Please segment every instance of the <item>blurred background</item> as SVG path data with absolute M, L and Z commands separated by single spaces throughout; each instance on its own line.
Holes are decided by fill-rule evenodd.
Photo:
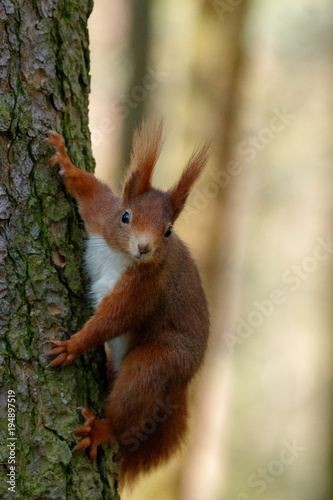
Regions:
M 150 1 L 146 0 L 96 0 L 90 23 L 92 91 L 90 103 L 90 124 L 97 174 L 118 191 L 129 159 L 132 132 L 145 116 L 157 115 L 164 118 L 166 143 L 154 177 L 156 186 L 166 189 L 175 182 L 194 148 L 208 138 L 213 138 L 213 152 L 207 170 L 194 190 L 176 229 L 188 244 L 198 263 L 210 306 L 212 324 L 210 347 L 204 368 L 192 387 L 190 432 L 183 452 L 164 467 L 140 481 L 136 487 L 121 497 L 126 500 L 329 500 L 333 499 L 332 310 L 333 235 L 331 224 L 333 201 L 332 193 L 333 45 L 333 3 L 329 0 L 181 0 Z

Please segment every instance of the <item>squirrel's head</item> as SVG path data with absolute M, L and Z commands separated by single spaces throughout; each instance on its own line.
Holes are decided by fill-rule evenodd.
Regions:
M 184 207 L 188 196 L 194 183 L 199 176 L 207 162 L 209 145 L 205 145 L 192 154 L 177 184 L 166 192 L 152 188 L 151 183 L 153 171 L 162 147 L 162 123 L 146 122 L 134 135 L 130 167 L 125 180 L 122 202 L 116 215 L 113 227 L 113 241 L 117 242 L 118 248 L 126 252 L 135 260 L 144 262 L 159 261 L 165 253 L 167 247 L 172 238 L 173 225 Z

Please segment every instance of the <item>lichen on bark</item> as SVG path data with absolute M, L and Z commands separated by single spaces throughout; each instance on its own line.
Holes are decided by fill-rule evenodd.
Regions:
M 117 472 L 113 462 L 114 449 L 100 452 L 98 465 L 91 465 L 86 455 L 71 454 L 76 439 L 71 431 L 82 422 L 78 406 L 89 406 L 100 416 L 106 389 L 103 350 L 88 353 L 68 367 L 60 371 L 48 369 L 50 341 L 67 338 L 81 327 L 91 313 L 85 294 L 87 284 L 82 265 L 84 231 L 73 202 L 66 194 L 57 171 L 46 164 L 52 150 L 43 140 L 49 129 L 55 129 L 65 136 L 73 162 L 90 171 L 94 166 L 91 150 L 88 123 L 89 66 L 89 47 L 87 20 L 92 8 L 92 0 L 0 0 L 0 299 L 0 398 L 1 468 L 0 497 L 4 499 L 117 499 Z M 7 404 L 8 390 L 14 390 L 16 397 L 16 457 L 16 494 L 8 492 L 8 435 Z M 114 488 L 109 488 L 107 475 L 113 478 Z

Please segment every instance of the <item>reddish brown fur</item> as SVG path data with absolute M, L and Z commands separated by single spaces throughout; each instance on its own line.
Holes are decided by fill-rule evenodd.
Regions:
M 178 183 L 173 188 L 169 190 L 168 195 L 172 203 L 174 211 L 173 218 L 173 222 L 176 220 L 184 206 L 193 184 L 199 176 L 202 170 L 207 163 L 209 148 L 210 147 L 209 143 L 205 143 L 198 151 L 193 153 Z
M 98 445 L 114 441 L 119 443 L 118 463 L 123 484 L 168 458 L 179 446 L 186 429 L 188 384 L 202 363 L 207 344 L 209 321 L 207 305 L 197 269 L 184 243 L 174 233 L 166 239 L 165 232 L 181 211 L 192 186 L 207 162 L 207 145 L 192 156 L 178 184 L 166 194 L 151 188 L 151 175 L 160 150 L 162 125 L 150 129 L 146 127 L 135 135 L 131 172 L 126 182 L 123 199 L 117 197 L 92 175 L 73 166 L 68 157 L 63 138 L 53 131 L 48 141 L 59 150 L 50 161 L 51 165 L 59 162 L 67 191 L 78 200 L 80 213 L 90 233 L 103 236 L 110 248 L 129 253 L 132 240 L 142 233 L 149 241 L 151 256 L 145 261 L 138 261 L 124 272 L 113 289 L 100 303 L 94 316 L 69 340 L 55 342 L 51 354 L 56 355 L 50 366 L 65 366 L 88 349 L 94 349 L 105 342 L 126 332 L 130 333 L 130 341 L 120 369 L 114 380 L 105 410 L 106 418 L 97 422 L 89 409 L 82 409 L 87 422 L 75 432 L 85 439 L 75 448 L 80 450 L 90 447 L 90 459 L 95 460 Z M 125 209 L 131 214 L 131 223 L 125 230 L 120 218 Z
M 131 167 L 128 172 L 124 187 L 123 205 L 127 203 L 136 197 L 146 192 L 150 189 L 153 170 L 159 157 L 162 145 L 162 122 L 147 122 L 139 129 L 135 131 L 133 139 L 133 150 L 131 156 Z

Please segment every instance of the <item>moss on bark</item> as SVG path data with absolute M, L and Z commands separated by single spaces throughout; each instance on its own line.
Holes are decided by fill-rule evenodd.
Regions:
M 87 22 L 92 6 L 91 0 L 40 0 L 22 1 L 0 0 L 0 291 L 1 303 L 0 314 L 1 462 L 0 497 L 4 499 L 117 499 L 117 477 L 113 459 L 114 450 L 101 451 L 97 465 L 91 465 L 85 455 L 72 454 L 72 448 L 77 440 L 71 431 L 82 422 L 78 407 L 87 405 L 100 415 L 106 388 L 103 350 L 85 355 L 70 366 L 60 371 L 48 369 L 50 340 L 67 338 L 80 328 L 91 313 L 85 296 L 86 282 L 82 266 L 84 232 L 72 201 L 66 194 L 56 170 L 46 166 L 51 150 L 43 141 L 49 129 L 55 129 L 65 136 L 73 162 L 88 170 L 93 169 L 88 122 L 89 67 L 89 46 Z M 8 491 L 9 454 L 7 390 L 14 390 L 16 414 L 15 428 L 16 494 Z M 109 488 L 106 475 L 113 476 L 114 488 Z

